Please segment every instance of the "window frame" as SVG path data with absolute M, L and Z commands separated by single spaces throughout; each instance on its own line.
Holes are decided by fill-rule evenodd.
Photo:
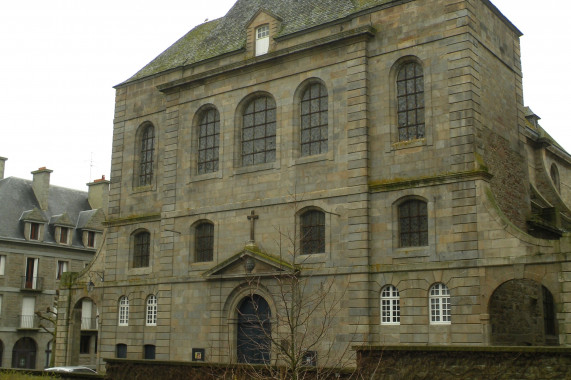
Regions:
M 30 223 L 29 240 L 39 241 L 40 239 L 40 223 L 34 222 L 28 222 Z
M 95 248 L 96 240 L 96 233 L 93 231 L 85 231 L 87 232 L 86 241 L 86 247 L 91 248 Z
M 277 148 L 278 144 L 277 133 L 277 104 L 273 96 L 268 93 L 263 92 L 253 94 L 244 99 L 243 105 L 240 109 L 239 161 L 242 168 L 249 167 L 255 167 L 263 165 L 272 164 L 278 161 L 277 156 Z M 256 162 L 256 156 L 262 154 L 264 158 L 262 162 Z M 258 100 L 264 99 L 264 107 L 259 109 Z M 264 132 L 263 136 L 259 133 L 262 126 Z M 257 116 L 263 113 L 263 122 L 261 122 L 262 116 Z M 263 149 L 260 149 L 260 145 L 263 145 Z
M 444 283 L 436 283 L 431 286 L 429 290 L 429 317 L 431 325 L 447 325 L 451 324 L 451 293 L 449 288 Z
M 428 204 L 424 199 L 412 198 L 405 198 L 397 204 L 398 247 L 401 248 L 426 247 L 430 245 L 429 229 Z M 410 205 L 417 205 L 417 213 L 411 217 Z M 423 214 L 418 208 L 421 204 L 425 212 Z M 407 226 L 406 225 L 410 226 L 407 231 L 403 231 L 403 226 Z M 419 229 L 412 229 L 415 221 Z M 413 239 L 416 238 L 418 243 L 413 245 Z M 405 207 L 410 208 L 406 210 L 408 215 L 404 215 Z M 407 242 L 403 241 L 403 236 L 406 236 Z
M 156 356 L 156 346 L 151 344 L 145 344 L 143 348 L 143 359 L 148 360 L 155 360 Z
M 214 225 L 211 221 L 203 220 L 195 224 L 194 228 L 194 263 L 201 263 L 210 262 L 214 260 L 214 235 L 215 231 Z M 206 231 L 207 227 L 210 231 Z
M 123 326 L 128 326 L 129 324 L 129 299 L 125 296 L 123 296 L 119 298 L 118 304 L 118 326 L 122 327 Z
M 56 266 L 57 264 L 56 273 L 56 280 L 61 280 L 62 274 L 69 271 L 69 262 L 67 261 L 61 260 L 57 260 Z
M 117 345 L 116 343 L 116 358 L 127 358 L 127 350 L 128 346 L 127 345 L 122 343 L 118 343 Z
M 270 24 L 266 23 L 259 26 L 254 29 L 255 51 L 255 56 L 259 56 L 267 54 L 269 52 L 270 32 Z
M 135 188 L 146 188 L 153 185 L 155 180 L 156 172 L 155 168 L 156 164 L 157 138 L 157 132 L 153 123 L 147 121 L 141 124 L 137 130 L 135 146 L 135 155 L 136 159 L 134 185 Z M 151 132 L 151 136 L 149 136 L 149 132 Z
M 0 255 L 0 276 L 4 276 L 5 274 L 6 265 L 7 255 Z
M 393 285 L 386 285 L 381 289 L 380 300 L 380 319 L 381 325 L 400 325 L 400 294 L 397 288 Z
M 69 240 L 69 235 L 70 231 L 69 227 L 61 226 L 60 225 L 59 230 L 58 243 L 60 244 L 67 245 Z
M 421 139 L 426 137 L 426 120 L 425 111 L 426 107 L 425 96 L 425 76 L 423 66 L 418 62 L 411 59 L 400 64 L 396 74 L 396 79 L 395 90 L 396 88 L 397 138 L 397 142 L 407 142 Z M 412 77 L 410 77 L 409 67 L 413 70 Z M 406 138 L 404 138 L 402 132 L 405 129 Z M 414 105 L 410 104 L 413 97 L 414 99 Z M 414 114 L 414 122 L 411 122 L 412 116 Z M 403 104 L 402 99 L 404 99 L 404 104 L 401 110 L 401 104 Z M 411 135 L 411 129 L 415 130 Z M 406 121 L 401 120 L 406 119 Z
M 322 254 L 326 252 L 326 216 L 323 210 L 315 208 L 308 208 L 303 210 L 299 215 L 299 231 L 300 235 L 299 240 L 300 255 Z M 319 220 L 309 220 L 310 218 L 319 215 Z M 314 224 L 307 224 L 307 222 L 317 222 Z M 315 227 L 318 230 L 315 232 Z
M 216 107 L 210 105 L 205 108 L 198 111 L 198 118 L 196 126 L 196 171 L 197 175 L 204 175 L 220 171 L 220 146 L 221 124 L 220 113 Z M 208 152 L 212 152 L 212 159 L 208 159 Z M 208 163 L 212 163 L 212 168 L 208 169 Z M 204 158 L 201 159 L 201 152 L 204 152 Z M 213 112 L 213 120 L 210 120 L 210 116 Z
M 152 294 L 148 296 L 145 305 L 146 305 L 145 310 L 145 326 L 156 326 L 157 324 L 158 304 L 158 300 L 156 296 Z
M 305 84 L 299 99 L 299 141 L 300 157 L 309 157 L 327 153 L 329 149 L 329 96 L 326 85 L 319 81 L 311 81 Z M 315 144 L 319 144 L 318 152 L 312 153 L 312 148 Z M 317 101 L 318 107 L 316 111 L 313 111 L 312 107 L 313 101 Z M 313 131 L 319 131 L 319 138 L 313 138 Z M 318 95 L 314 97 L 313 88 L 318 88 Z M 309 146 L 307 152 L 304 152 L 304 146 Z M 308 134 L 308 140 L 305 142 L 304 135 Z M 314 118 L 317 118 L 316 125 L 314 123 Z
M 133 234 L 132 253 L 131 268 L 146 268 L 150 267 L 150 263 L 151 249 L 152 241 L 150 232 L 146 230 L 138 230 Z

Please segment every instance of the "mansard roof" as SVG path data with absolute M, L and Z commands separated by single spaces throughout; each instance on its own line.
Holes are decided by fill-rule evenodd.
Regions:
M 25 241 L 24 232 L 24 222 L 31 221 L 42 223 L 49 223 L 51 227 L 55 225 L 76 227 L 81 211 L 91 210 L 88 200 L 87 192 L 50 185 L 49 192 L 48 206 L 47 210 L 42 210 L 32 188 L 32 181 L 13 177 L 0 180 L 0 239 L 18 240 Z M 45 228 L 43 243 L 55 243 L 54 235 L 54 228 Z M 79 234 L 73 234 L 72 246 L 83 247 Z
M 256 14 L 262 10 L 280 19 L 282 28 L 275 37 L 281 37 L 335 21 L 360 11 L 393 2 L 400 2 L 396 0 L 238 0 L 225 16 L 219 19 L 204 23 L 194 28 L 132 77 L 124 83 L 129 82 L 166 71 L 212 58 L 243 49 L 246 43 L 246 28 Z

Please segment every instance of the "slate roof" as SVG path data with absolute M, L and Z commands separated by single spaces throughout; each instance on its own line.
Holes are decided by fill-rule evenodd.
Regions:
M 246 42 L 246 27 L 251 20 L 261 9 L 281 19 L 282 28 L 275 37 L 280 37 L 340 19 L 362 10 L 389 3 L 396 0 L 238 0 L 224 17 L 200 25 L 194 28 L 123 84 L 149 76 L 242 49 Z
M 48 210 L 42 211 L 32 189 L 32 181 L 13 177 L 0 180 L 0 238 L 25 241 L 24 234 L 24 220 L 31 218 L 37 220 L 41 216 L 43 220 L 50 223 L 46 231 L 43 243 L 55 243 L 53 222 L 71 226 L 77 226 L 79 216 L 82 211 L 91 210 L 88 200 L 87 192 L 50 185 L 48 204 Z M 80 234 L 77 230 L 74 230 L 72 243 L 72 247 L 83 247 Z

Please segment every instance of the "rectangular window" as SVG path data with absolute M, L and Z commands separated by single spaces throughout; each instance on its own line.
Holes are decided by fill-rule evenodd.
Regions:
M 59 243 L 63 244 L 67 244 L 68 240 L 68 228 L 64 227 L 60 227 L 60 232 Z
M 30 240 L 39 240 L 39 230 L 40 226 L 39 223 L 30 223 L 30 237 L 29 235 Z
M 20 318 L 21 321 L 20 326 L 22 328 L 35 328 L 34 323 L 35 317 L 34 313 L 35 309 L 35 297 L 23 297 L 22 302 L 22 310 Z
M 154 360 L 155 358 L 155 345 L 144 345 L 144 359 L 150 360 Z
M 91 335 L 81 335 L 80 340 L 80 354 L 89 354 L 90 352 Z
M 2 313 L 2 307 L 3 295 L 0 295 L 0 317 Z
M 39 259 L 35 258 L 27 258 L 26 264 L 26 268 L 24 288 L 29 289 L 38 289 L 38 271 Z
M 63 273 L 68 271 L 68 262 L 64 261 L 58 261 L 57 264 L 57 270 L 56 279 L 59 280 L 60 280 Z
M 127 345 L 125 344 L 117 344 L 116 347 L 116 357 L 119 358 L 127 358 Z
M 5 275 L 6 257 L 5 255 L 0 255 L 0 276 L 1 276 Z
M 95 246 L 95 232 L 91 231 L 88 231 L 87 234 L 87 247 L 94 248 Z
M 256 29 L 256 38 L 255 55 L 257 56 L 262 55 L 267 53 L 269 49 L 269 23 L 261 26 Z

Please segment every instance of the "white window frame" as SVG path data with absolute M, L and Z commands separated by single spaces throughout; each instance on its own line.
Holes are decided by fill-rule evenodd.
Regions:
M 118 326 L 128 326 L 129 318 L 129 301 L 127 297 L 126 296 L 122 296 L 119 300 L 118 321 Z
M 269 24 L 265 24 L 256 28 L 255 33 L 255 55 L 258 56 L 268 53 L 269 49 Z
M 5 275 L 6 259 L 6 255 L 0 255 L 0 276 L 4 276 Z
M 398 290 L 395 286 L 391 285 L 387 285 L 382 289 L 381 294 L 380 300 L 381 322 L 382 325 L 400 325 L 400 295 Z
M 22 328 L 34 328 L 35 323 L 35 314 L 34 316 L 35 308 L 35 297 L 22 297 L 22 306 L 20 326 Z
M 146 326 L 156 326 L 157 324 L 157 297 L 154 295 L 150 295 L 147 297 L 146 306 Z
M 429 291 L 430 324 L 451 324 L 451 303 L 450 290 L 443 283 L 437 283 L 432 286 Z

